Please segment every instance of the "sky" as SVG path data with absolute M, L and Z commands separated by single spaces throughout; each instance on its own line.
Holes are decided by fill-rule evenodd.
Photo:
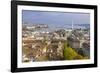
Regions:
M 41 11 L 27 10 L 22 10 L 22 23 L 25 24 L 25 23 L 30 24 L 45 24 L 49 25 L 62 26 L 63 24 L 63 26 L 68 24 L 72 24 L 72 20 L 75 26 L 75 24 L 90 24 L 90 14 L 88 13 L 78 13 L 72 12 L 74 13 L 70 12 L 69 13 L 67 12 L 53 12 L 55 11 L 52 12 L 48 11 L 50 12 L 45 11 Z

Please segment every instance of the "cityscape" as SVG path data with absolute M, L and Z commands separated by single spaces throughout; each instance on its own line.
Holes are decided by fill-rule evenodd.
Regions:
M 54 61 L 75 60 L 79 60 L 90 59 L 90 23 L 89 18 L 90 20 L 89 14 L 81 13 L 74 13 L 52 12 L 47 12 L 37 11 L 23 10 L 22 15 L 22 62 L 24 63 L 31 62 Z

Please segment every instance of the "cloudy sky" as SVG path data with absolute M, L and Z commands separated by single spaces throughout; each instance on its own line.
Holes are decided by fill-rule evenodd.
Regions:
M 34 24 L 43 24 L 52 25 L 59 26 L 63 25 L 72 24 L 72 20 L 75 26 L 75 24 L 89 24 L 90 22 L 90 14 L 86 13 L 74 13 L 76 12 L 73 13 L 69 12 L 71 13 L 63 12 L 49 12 L 45 11 L 47 12 L 41 11 L 27 10 L 22 10 L 22 23 L 25 24 L 23 23 Z

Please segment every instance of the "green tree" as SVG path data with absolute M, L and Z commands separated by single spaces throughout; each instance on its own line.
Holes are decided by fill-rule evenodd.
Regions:
M 72 49 L 66 41 L 64 44 L 64 59 L 68 60 L 72 60 L 76 57 L 77 57 L 78 54 L 73 48 Z
M 76 52 L 73 48 L 72 49 L 66 41 L 64 44 L 64 59 L 67 60 L 73 60 L 84 59 L 84 57 Z

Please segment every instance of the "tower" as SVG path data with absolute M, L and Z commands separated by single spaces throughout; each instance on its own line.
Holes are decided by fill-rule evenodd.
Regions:
M 72 21 L 72 31 L 73 29 L 73 19 Z

